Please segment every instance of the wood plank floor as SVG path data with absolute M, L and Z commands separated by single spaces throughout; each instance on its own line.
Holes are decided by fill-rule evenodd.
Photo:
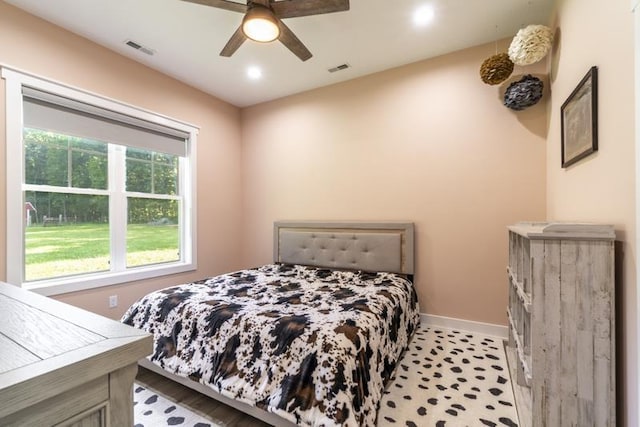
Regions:
M 235 409 L 214 400 L 200 393 L 175 382 L 169 380 L 143 367 L 140 367 L 135 381 L 148 388 L 152 389 L 166 396 L 171 396 L 172 400 L 209 419 L 220 426 L 229 427 L 269 427 L 270 425 Z

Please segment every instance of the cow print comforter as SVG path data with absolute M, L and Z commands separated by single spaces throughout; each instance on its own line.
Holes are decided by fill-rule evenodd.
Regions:
M 122 318 L 123 322 L 152 333 L 155 337 L 154 352 L 150 359 L 165 370 L 205 384 L 221 394 L 276 414 L 299 425 L 320 426 L 375 426 L 378 406 L 386 383 L 419 321 L 417 298 L 412 283 L 401 275 L 331 270 L 295 265 L 274 264 L 219 276 L 150 293 L 131 307 Z

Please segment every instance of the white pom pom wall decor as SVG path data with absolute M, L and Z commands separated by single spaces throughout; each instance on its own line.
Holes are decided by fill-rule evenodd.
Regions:
M 518 31 L 513 39 L 508 50 L 509 57 L 514 64 L 522 66 L 530 65 L 539 61 L 546 56 L 552 46 L 553 40 L 553 35 L 552 31 L 549 27 L 542 25 L 530 25 Z

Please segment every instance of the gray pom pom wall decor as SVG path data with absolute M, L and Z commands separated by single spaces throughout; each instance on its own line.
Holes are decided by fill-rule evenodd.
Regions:
M 510 84 L 507 89 L 504 96 L 504 105 L 513 110 L 519 111 L 536 104 L 542 98 L 543 92 L 543 82 L 538 78 L 531 75 L 525 75 L 523 78 Z

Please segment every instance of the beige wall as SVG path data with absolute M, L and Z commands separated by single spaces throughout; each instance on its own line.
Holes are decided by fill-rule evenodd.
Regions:
M 0 1 L 0 63 L 147 109 L 200 126 L 198 142 L 198 233 L 198 271 L 160 279 L 103 288 L 97 290 L 61 295 L 58 299 L 116 319 L 135 299 L 156 288 L 239 268 L 240 250 L 239 232 L 242 219 L 240 205 L 240 114 L 238 109 L 104 48 L 25 13 Z M 6 280 L 6 231 L 5 176 L 2 172 L 0 179 L 0 280 Z M 0 102 L 0 165 L 5 165 L 5 125 L 4 102 Z M 108 310 L 108 295 L 119 294 L 119 308 Z M 0 99 L 4 99 L 4 80 L 0 80 Z
M 495 44 L 474 48 L 242 110 L 244 213 L 245 217 L 244 254 L 245 264 L 254 265 L 271 261 L 271 224 L 276 219 L 410 220 L 416 223 L 416 283 L 422 312 L 432 314 L 505 325 L 507 244 L 506 225 L 519 220 L 541 220 L 545 214 L 545 155 L 546 115 L 544 102 L 518 115 L 501 105 L 499 88 L 482 84 L 478 72 L 482 60 L 495 53 Z
M 635 205 L 634 76 L 634 35 L 633 18 L 629 1 L 573 0 L 560 0 L 557 5 L 556 27 L 560 33 L 550 63 L 553 96 L 550 103 L 549 136 L 547 142 L 547 217 L 553 220 L 571 220 L 603 222 L 615 224 L 621 245 L 618 262 L 621 266 L 618 293 L 619 360 L 621 373 L 618 377 L 622 389 L 618 400 L 623 407 L 618 413 L 623 422 L 619 425 L 637 426 L 639 421 L 637 415 L 637 301 L 635 225 L 636 218 Z M 593 64 L 599 67 L 599 151 L 583 161 L 567 169 L 560 168 L 560 106 Z

